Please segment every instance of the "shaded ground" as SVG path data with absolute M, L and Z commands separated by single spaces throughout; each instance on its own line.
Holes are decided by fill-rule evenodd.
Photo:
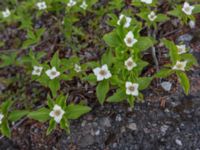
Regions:
M 121 150 L 149 149 L 156 150 L 154 149 L 184 150 L 198 150 L 200 147 L 200 140 L 199 142 L 200 134 L 200 68 L 195 68 L 195 71 L 189 72 L 192 86 L 191 93 L 188 97 L 184 95 L 180 86 L 175 94 L 169 94 L 162 91 L 160 96 L 155 95 L 155 91 L 151 93 L 151 91 L 146 91 L 146 101 L 141 104 L 137 104 L 132 112 L 126 104 L 119 104 L 113 105 L 107 104 L 103 107 L 99 106 L 94 106 L 93 111 L 76 121 L 73 121 L 71 125 L 71 135 L 69 136 L 59 130 L 56 131 L 46 138 L 45 133 L 47 126 L 46 125 L 30 120 L 25 121 L 21 126 L 14 131 L 12 141 L 6 139 L 0 140 L 0 149 L 22 149 L 27 150 L 33 149 L 42 150 L 46 149 L 73 150 L 92 150 L 96 149 L 101 150 L 108 150 L 112 149 Z
M 6 139 L 4 138 L 0 140 L 0 150 L 57 150 L 128 150 L 137 150 L 141 149 L 147 150 L 151 149 L 172 150 L 199 150 L 200 148 L 200 69 L 199 67 L 188 73 L 191 80 L 191 93 L 188 97 L 184 95 L 181 88 L 175 89 L 169 93 L 163 91 L 159 85 L 156 89 L 154 85 L 153 88 L 144 92 L 145 96 L 145 102 L 139 104 L 137 103 L 133 111 L 131 111 L 126 103 L 117 104 L 113 105 L 109 104 L 105 104 L 105 106 L 100 106 L 96 103 L 94 91 L 94 87 L 86 85 L 83 87 L 79 87 L 77 81 L 68 83 L 65 85 L 66 89 L 76 84 L 81 93 L 84 93 L 84 99 L 89 99 L 93 111 L 78 120 L 71 122 L 71 132 L 70 136 L 65 134 L 64 131 L 58 129 L 49 136 L 45 135 L 48 124 L 39 123 L 33 120 L 25 120 L 20 126 L 13 130 L 12 140 Z M 190 52 L 195 54 L 200 64 L 200 40 L 199 33 L 200 31 L 198 27 L 190 32 L 186 31 L 189 29 L 180 29 L 175 33 L 171 22 L 162 27 L 163 29 L 159 36 L 163 38 L 163 35 L 171 39 L 176 40 L 178 44 L 181 41 L 190 46 Z M 85 39 L 88 45 L 80 51 L 79 56 L 87 60 L 95 60 L 99 58 L 102 51 L 98 51 L 100 45 L 103 45 L 101 39 L 95 39 L 99 45 L 95 45 L 92 41 L 94 35 L 104 34 L 101 29 L 98 30 L 94 33 L 88 29 L 89 37 Z M 25 90 L 30 92 L 24 96 L 31 100 L 35 99 L 45 97 L 46 91 L 41 90 L 35 95 L 29 96 L 32 88 L 28 81 L 23 81 L 28 85 L 18 85 L 16 86 L 19 90 L 14 91 L 16 98 L 21 97 Z M 46 46 L 40 43 L 37 49 L 45 49 L 53 54 L 52 49 L 63 49 L 63 56 L 70 57 L 72 50 L 65 51 L 69 46 L 64 44 L 60 47 L 53 46 Z M 69 101 L 73 99 L 75 101 L 80 99 L 79 93 L 76 88 L 70 94 Z M 43 43 L 47 45 L 53 41 L 56 43 L 57 37 L 48 36 L 52 38 Z M 5 35 L 14 35 L 10 33 L 5 30 Z M 15 73 L 15 71 L 10 71 L 14 68 L 9 68 L 9 71 Z M 2 74 L 7 74 L 3 69 Z M 38 83 L 33 88 L 38 88 Z M 168 31 L 172 32 L 168 37 Z M 13 44 L 7 43 L 5 44 L 9 46 Z M 5 39 L 2 33 L 1 38 Z M 105 28 L 103 32 L 108 32 Z M 174 88 L 176 83 L 172 83 Z M 171 25 L 173 29 L 169 29 Z M 10 31 L 16 31 L 14 29 Z M 178 36 L 182 34 L 184 36 Z M 39 105 L 37 102 L 35 105 Z

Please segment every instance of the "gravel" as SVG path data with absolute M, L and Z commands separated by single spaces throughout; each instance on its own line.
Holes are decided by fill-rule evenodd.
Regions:
M 164 81 L 166 82 L 162 82 L 161 85 L 161 86 L 164 90 L 169 92 L 171 90 L 172 84 L 173 83 L 168 82 Z

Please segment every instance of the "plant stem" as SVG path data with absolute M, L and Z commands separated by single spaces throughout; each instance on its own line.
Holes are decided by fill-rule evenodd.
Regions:
M 156 68 L 157 73 L 159 71 L 159 63 L 158 63 L 158 60 L 156 55 L 156 49 L 155 46 L 152 46 L 152 48 L 151 48 L 151 53 L 152 53 L 153 60 Z M 155 30 L 152 31 L 151 29 L 148 30 L 148 36 L 153 36 L 156 39 L 156 33 Z M 151 35 L 151 34 L 153 34 Z M 151 33 L 152 32 L 152 33 Z

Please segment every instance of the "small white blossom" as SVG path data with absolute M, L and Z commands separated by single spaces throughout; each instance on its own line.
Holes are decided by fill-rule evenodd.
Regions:
M 193 29 L 197 26 L 196 25 L 195 21 L 191 20 L 190 19 L 189 24 L 190 28 Z
M 53 109 L 50 113 L 49 115 L 54 118 L 54 119 L 56 123 L 60 123 L 61 119 L 62 119 L 63 115 L 65 112 L 60 106 L 56 104 L 57 105 L 54 105 Z
M 34 66 L 33 68 L 32 75 L 35 75 L 40 76 L 42 72 L 43 68 L 43 67 L 38 66 Z
M 138 40 L 134 38 L 134 36 L 132 31 L 129 31 L 125 37 L 124 40 L 125 44 L 129 47 L 132 47 Z
M 192 12 L 194 8 L 194 6 L 192 6 L 187 2 L 185 2 L 183 6 L 182 11 L 187 15 L 192 15 Z
M 9 17 L 11 13 L 9 9 L 7 7 L 5 11 L 2 11 L 2 14 L 4 18 L 5 18 Z
M 55 67 L 51 67 L 53 68 L 46 71 L 47 76 L 51 79 L 51 80 L 59 76 L 60 76 L 60 72 L 57 71 Z
M 132 18 L 131 20 L 131 18 L 126 16 L 122 14 L 121 14 L 117 23 L 119 25 L 120 25 L 123 18 L 125 18 L 126 21 L 124 25 L 124 28 L 128 28 L 130 26 Z
M 148 16 L 149 20 L 153 22 L 157 17 L 157 14 L 156 16 L 155 12 L 152 11 Z
M 143 2 L 147 4 L 151 4 L 153 0 L 141 0 L 141 2 Z
M 175 67 L 174 65 L 172 69 L 174 70 L 178 70 L 185 71 L 185 66 L 186 68 L 187 61 L 177 61 Z
M 39 2 L 36 4 L 39 10 L 43 10 L 47 8 L 47 6 L 44 0 L 43 2 Z
M 178 54 L 181 54 L 186 53 L 186 45 L 177 45 L 178 50 Z
M 86 1 L 83 1 L 81 5 L 79 6 L 85 10 L 86 8 L 87 10 L 88 5 L 87 5 Z
M 138 96 L 139 95 L 139 91 L 138 90 L 139 84 L 137 83 L 132 83 L 128 81 L 126 83 L 126 93 L 127 95 Z
M 0 124 L 1 124 L 4 117 L 4 116 L 1 112 L 0 114 Z
M 101 81 L 105 79 L 108 79 L 112 76 L 109 70 L 108 71 L 108 67 L 106 64 L 101 67 L 98 67 L 94 69 L 93 70 L 94 73 L 97 78 L 97 81 Z
M 72 7 L 72 6 L 76 5 L 77 2 L 74 0 L 69 0 L 68 5 L 67 3 L 68 7 Z
M 77 73 L 80 72 L 81 72 L 81 66 L 80 66 L 77 64 L 74 65 L 74 69 Z
M 124 64 L 125 64 L 126 68 L 130 71 L 131 70 L 138 65 L 133 61 L 132 57 L 131 57 L 127 59 Z

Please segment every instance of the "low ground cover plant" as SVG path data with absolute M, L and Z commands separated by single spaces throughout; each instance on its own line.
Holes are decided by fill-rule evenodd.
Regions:
M 44 95 L 45 99 L 40 108 L 35 107 L 34 103 L 30 107 L 24 106 L 20 109 L 15 108 L 17 101 L 8 96 L 3 96 L 0 107 L 0 124 L 1 134 L 11 138 L 11 124 L 18 121 L 22 118 L 28 118 L 43 122 L 49 122 L 49 127 L 46 134 L 50 134 L 58 125 L 68 133 L 70 132 L 70 120 L 76 119 L 92 110 L 83 100 L 78 103 L 68 102 L 68 93 L 65 92 L 65 87 L 61 84 L 77 79 L 83 82 L 87 82 L 96 87 L 96 96 L 99 102 L 102 106 L 105 102 L 114 103 L 127 101 L 132 109 L 136 101 L 140 102 L 144 100 L 143 90 L 148 89 L 152 81 L 161 78 L 166 78 L 172 75 L 176 75 L 181 86 L 186 94 L 189 94 L 190 84 L 186 72 L 190 70 L 194 65 L 198 65 L 196 59 L 189 51 L 187 45 L 173 41 L 157 35 L 162 25 L 170 21 L 171 19 L 178 18 L 180 25 L 185 26 L 195 27 L 195 14 L 200 13 L 200 5 L 195 1 L 177 1 L 169 0 L 165 2 L 160 2 L 157 0 L 134 0 L 130 1 L 116 0 L 111 0 L 105 8 L 101 7 L 100 1 L 94 0 L 48 0 L 40 1 L 36 0 L 24 1 L 11 0 L 3 3 L 0 22 L 2 23 L 3 29 L 13 25 L 25 35 L 22 41 L 15 39 L 15 45 L 17 50 L 12 51 L 6 54 L 1 53 L 0 57 L 1 61 L 0 68 L 4 69 L 13 66 L 21 69 L 30 82 L 30 84 L 36 83 L 48 90 Z M 99 49 L 105 49 L 99 60 L 86 60 L 80 56 L 80 51 L 86 48 L 90 40 L 82 25 L 83 23 L 81 18 L 90 14 L 94 14 L 95 19 L 87 24 L 91 28 L 98 28 L 96 32 L 101 33 L 99 28 L 100 20 L 106 16 L 106 23 L 111 29 L 100 37 L 97 34 L 93 40 Z M 49 36 L 58 33 L 56 40 L 48 42 L 51 43 L 58 42 L 62 47 L 54 46 L 47 50 L 42 49 L 38 50 L 40 46 L 49 40 Z M 168 62 L 164 64 L 160 64 L 157 53 L 159 44 L 168 51 L 166 58 Z M 48 23 L 44 24 L 42 22 L 45 17 L 53 20 L 56 26 L 49 26 Z M 152 65 L 155 71 L 150 75 L 146 75 L 143 71 Z M 70 57 L 63 55 L 61 49 L 72 50 Z M 1 40 L 0 47 L 7 47 L 8 41 Z M 163 3 L 167 3 L 168 9 L 166 10 L 160 9 Z M 146 51 L 151 52 L 151 60 L 146 59 Z M 17 73 L 14 77 L 16 81 L 18 75 Z M 58 36 L 62 37 L 58 41 Z

